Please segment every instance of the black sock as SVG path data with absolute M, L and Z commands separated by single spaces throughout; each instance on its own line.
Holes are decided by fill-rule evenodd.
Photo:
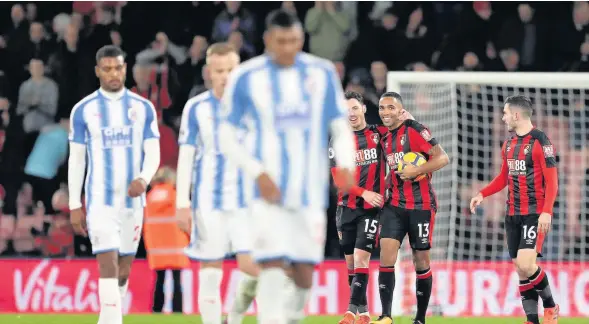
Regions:
M 420 270 L 416 271 L 417 275 L 416 284 L 417 313 L 415 319 L 421 322 L 421 323 L 425 323 L 425 318 L 427 311 L 432 290 L 432 284 L 433 280 L 431 268 L 424 270 Z
M 378 280 L 379 284 L 379 293 L 381 301 L 382 309 L 382 315 L 391 317 L 391 311 L 392 305 L 393 295 L 395 284 L 395 279 L 394 266 L 381 266 L 379 269 L 379 276 Z
M 368 282 L 369 270 L 368 268 L 355 268 L 355 277 L 352 284 L 351 289 L 351 293 L 350 306 L 355 305 L 357 307 L 353 308 L 359 313 L 363 313 L 367 311 L 366 306 L 364 302 L 366 299 L 366 291 Z M 353 310 L 347 309 L 351 312 Z
M 534 287 L 529 280 L 520 280 L 519 290 L 521 295 L 523 308 L 525 313 L 527 317 L 527 321 L 536 324 L 540 324 L 539 320 L 538 311 L 538 300 L 539 296 Z
M 537 270 L 529 279 L 530 283 L 533 285 L 538 294 L 542 299 L 544 308 L 552 308 L 556 306 L 554 301 L 552 295 L 548 279 L 544 271 L 540 267 L 539 266 Z
M 350 287 L 351 287 L 353 279 L 354 279 L 355 273 L 353 269 L 348 269 L 348 283 Z

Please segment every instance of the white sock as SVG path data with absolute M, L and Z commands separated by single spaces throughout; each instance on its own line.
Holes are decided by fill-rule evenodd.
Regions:
M 125 284 L 123 286 L 119 286 L 119 291 L 121 296 L 121 300 L 124 301 L 125 298 L 128 290 L 128 279 Z
M 290 283 L 287 287 L 286 293 L 287 297 L 287 301 L 286 305 L 288 317 L 288 323 L 291 324 L 300 323 L 305 317 L 305 313 L 304 311 L 310 295 L 310 289 L 302 288 L 295 285 L 294 281 L 289 279 Z
M 283 269 L 279 268 L 269 268 L 261 270 L 258 280 L 257 295 L 256 294 L 258 309 L 258 324 L 286 324 L 286 319 L 285 310 L 286 297 L 283 290 L 279 287 L 283 287 L 286 276 Z
M 246 274 L 242 274 L 242 277 L 237 290 L 235 299 L 227 318 L 227 324 L 241 324 L 243 320 L 244 316 L 256 295 L 256 291 L 258 280 L 257 278 Z
M 203 324 L 221 324 L 222 322 L 221 315 L 222 317 L 222 306 L 220 292 L 220 288 L 224 270 L 216 268 L 201 268 L 199 271 L 199 279 L 198 300 L 201 317 Z
M 98 288 L 100 304 L 99 324 L 122 324 L 122 307 L 121 296 L 118 288 L 118 279 L 114 278 L 99 278 Z

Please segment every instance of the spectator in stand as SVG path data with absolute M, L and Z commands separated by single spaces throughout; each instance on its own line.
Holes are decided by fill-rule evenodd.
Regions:
M 42 127 L 54 123 L 54 119 L 57 111 L 58 95 L 58 85 L 52 80 L 44 75 L 44 62 L 38 59 L 31 59 L 29 66 L 31 77 L 20 86 L 16 113 L 23 117 L 24 143 L 24 156 L 28 156 Z
M 243 34 L 239 31 L 232 31 L 229 36 L 227 42 L 231 45 L 238 50 L 241 62 L 245 61 L 254 56 L 255 52 L 255 49 L 246 45 L 243 40 Z
M 65 13 L 61 13 L 59 14 L 53 18 L 52 23 L 52 28 L 54 35 L 54 40 L 55 42 L 59 42 L 63 40 L 68 27 L 72 22 L 71 16 Z
M 21 4 L 14 4 L 11 9 L 11 24 L 7 31 L 4 34 L 6 44 L 13 54 L 17 54 L 20 52 L 27 40 L 29 31 L 29 23 L 25 19 L 25 13 L 24 9 Z
M 346 12 L 339 10 L 338 5 L 335 1 L 315 1 L 315 7 L 308 11 L 305 18 L 305 29 L 310 37 L 309 49 L 312 54 L 325 58 L 332 61 L 342 61 L 349 45 L 349 39 L 347 35 L 350 29 L 351 23 L 351 19 Z
M 185 102 L 190 98 L 189 93 L 194 86 L 203 84 L 203 75 L 202 70 L 206 63 L 206 52 L 208 45 L 208 41 L 204 36 L 196 35 L 193 39 L 192 43 L 188 51 L 188 58 L 183 65 L 181 65 L 179 69 L 180 87 L 181 87 L 178 98 L 178 102 Z
M 589 71 L 589 3 L 582 1 L 574 2 L 571 17 L 561 22 L 556 23 L 556 29 L 553 40 L 552 38 L 554 55 L 551 62 L 551 69 L 562 71 Z
M 402 63 L 407 70 L 412 63 L 420 62 L 430 66 L 432 61 L 432 56 L 437 47 L 438 43 L 436 37 L 432 24 L 424 19 L 424 10 L 420 7 L 418 7 L 410 14 L 408 23 L 406 27 L 404 52 L 411 54 L 406 56 Z
M 23 58 L 28 60 L 32 58 L 36 58 L 40 59 L 45 62 L 46 62 L 50 54 L 53 49 L 50 43 L 46 38 L 45 29 L 43 25 L 39 22 L 33 22 L 30 26 L 30 36 L 29 40 L 25 45 L 24 51 L 21 54 Z
M 375 45 L 380 57 L 387 66 L 389 70 L 400 70 L 404 68 L 401 62 L 403 56 L 408 55 L 397 49 L 404 47 L 403 46 L 405 38 L 398 25 L 398 17 L 392 8 L 387 10 L 380 20 L 380 24 L 375 31 Z M 359 38 L 357 42 L 361 41 Z
M 256 33 L 256 24 L 254 16 L 246 9 L 242 7 L 240 1 L 225 1 L 226 9 L 221 12 L 216 18 L 213 25 L 212 38 L 211 36 L 213 42 L 223 42 L 228 40 L 231 33 L 238 30 L 243 36 L 243 43 L 248 52 L 253 52 L 255 48 L 255 40 L 258 35 Z
M 149 267 L 156 272 L 156 280 L 154 290 L 152 312 L 161 314 L 164 303 L 164 285 L 166 270 L 172 270 L 173 284 L 172 310 L 176 313 L 182 313 L 182 289 L 180 277 L 181 270 L 188 267 L 190 263 L 183 250 L 189 244 L 189 238 L 178 226 L 175 219 L 176 207 L 175 173 L 172 169 L 164 167 L 157 172 L 152 181 L 152 188 L 147 195 L 147 204 L 144 223 L 144 239 Z
M 387 91 L 386 87 L 387 79 L 387 71 L 388 73 L 387 67 L 385 63 L 381 61 L 372 62 L 370 72 L 371 73 L 373 90 L 376 96 L 379 97 Z
M 191 98 L 197 95 L 210 89 L 211 89 L 211 81 L 207 66 L 205 65 L 202 69 L 202 78 L 203 82 L 201 84 L 197 84 L 191 89 L 189 94 L 189 98 Z
M 47 215 L 54 215 L 52 200 L 54 194 L 60 187 L 59 180 L 57 176 L 59 168 L 65 161 L 67 157 L 68 145 L 69 119 L 63 119 L 57 124 L 51 125 L 44 127 L 37 139 L 34 147 L 27 160 L 25 168 L 26 181 L 33 186 L 33 198 L 35 202 L 42 202 L 45 208 Z
M 8 99 L 4 97 L 0 97 L 0 166 L 3 158 L 2 154 L 6 137 L 6 131 L 8 127 L 10 120 L 9 110 L 10 106 Z
M 31 23 L 37 20 L 37 15 L 38 13 L 36 4 L 32 3 L 27 3 L 26 8 L 26 19 Z
M 546 68 L 545 60 L 548 50 L 546 42 L 547 31 L 543 29 L 544 25 L 539 23 L 538 19 L 535 14 L 535 10 L 531 4 L 525 3 L 518 5 L 517 9 L 518 15 L 506 21 L 503 25 L 499 34 L 497 44 L 498 50 L 510 49 L 514 49 L 518 54 L 521 59 L 521 71 L 544 71 Z

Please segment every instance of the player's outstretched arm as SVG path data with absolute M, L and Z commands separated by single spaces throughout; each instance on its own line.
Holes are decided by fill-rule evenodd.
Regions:
M 532 151 L 532 156 L 534 163 L 540 165 L 541 172 L 544 179 L 545 189 L 544 204 L 538 222 L 538 231 L 541 233 L 545 233 L 550 230 L 551 220 L 553 213 L 553 208 L 558 192 L 558 178 L 556 165 L 557 165 L 553 146 L 545 134 L 542 133 L 538 141 L 535 141 Z
M 471 213 L 475 213 L 476 208 L 485 198 L 494 194 L 500 191 L 507 186 L 508 182 L 508 166 L 506 162 L 505 151 L 505 143 L 502 148 L 502 163 L 500 173 L 486 186 L 476 195 L 471 199 L 470 206 Z

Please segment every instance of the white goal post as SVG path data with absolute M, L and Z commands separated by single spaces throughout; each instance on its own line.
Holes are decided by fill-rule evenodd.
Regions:
M 511 281 L 517 280 L 507 252 L 503 223 L 505 215 L 506 190 L 486 199 L 475 215 L 471 215 L 468 209 L 469 200 L 499 172 L 501 160 L 500 147 L 509 134 L 502 120 L 503 101 L 509 96 L 517 94 L 529 96 L 534 104 L 533 123 L 550 137 L 557 153 L 559 182 L 558 198 L 554 210 L 553 227 L 544 244 L 542 263 L 546 264 L 548 276 L 557 277 L 574 262 L 589 270 L 589 73 L 485 72 L 389 72 L 387 78 L 387 90 L 402 94 L 405 108 L 413 114 L 418 121 L 428 127 L 451 158 L 450 164 L 433 175 L 433 186 L 438 198 L 439 209 L 436 215 L 432 251 L 433 269 L 441 273 L 435 277 L 432 305 L 446 315 L 474 316 L 489 315 L 518 315 L 518 310 L 502 305 L 506 296 L 501 295 Z M 458 300 L 450 301 L 461 287 L 453 282 L 457 280 L 458 272 L 464 272 L 473 280 L 472 271 L 491 271 L 496 278 L 495 284 L 502 285 L 486 291 L 487 296 L 482 296 L 469 285 L 465 290 L 467 306 L 463 309 L 457 306 Z M 571 315 L 581 314 L 573 299 L 576 274 L 567 273 L 568 278 L 553 289 L 557 297 L 568 302 L 567 312 Z M 410 252 L 405 241 L 400 263 L 404 273 L 411 277 L 412 269 Z M 411 313 L 412 302 L 404 300 L 415 297 L 395 294 L 404 301 L 395 307 L 398 313 Z M 490 291 L 497 295 L 497 304 L 487 300 Z M 578 302 L 589 307 L 589 300 Z

